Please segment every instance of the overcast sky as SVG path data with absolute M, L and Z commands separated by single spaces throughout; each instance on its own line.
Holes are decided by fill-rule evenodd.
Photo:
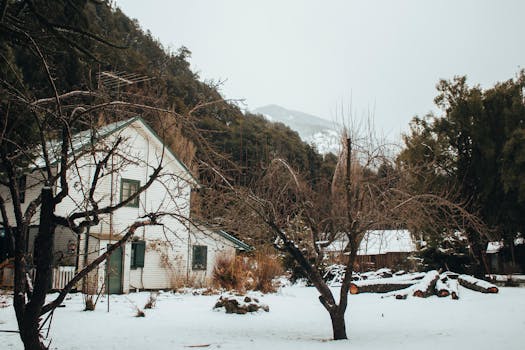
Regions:
M 402 1 L 296 0 L 118 0 L 117 5 L 129 16 L 136 19 L 168 48 L 175 50 L 184 44 L 192 53 L 191 66 L 203 80 L 225 81 L 220 91 L 226 99 L 244 99 L 249 110 L 268 104 L 276 104 L 329 119 L 341 118 L 341 109 L 359 119 L 369 111 L 374 114 L 376 127 L 389 137 L 397 138 L 400 132 L 406 130 L 411 117 L 434 110 L 435 84 L 442 78 L 449 79 L 456 75 L 467 75 L 469 83 L 489 87 L 496 82 L 513 78 L 520 69 L 525 67 L 525 0 L 482 1 L 478 0 Z

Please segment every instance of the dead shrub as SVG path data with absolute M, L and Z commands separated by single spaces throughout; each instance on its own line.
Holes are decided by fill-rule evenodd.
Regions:
M 215 286 L 229 290 L 234 290 L 242 292 L 246 290 L 256 290 L 265 293 L 275 292 L 276 287 L 273 283 L 274 278 L 283 274 L 283 269 L 281 264 L 276 256 L 262 252 L 250 257 L 246 257 L 238 256 L 234 258 L 223 256 L 218 256 L 213 272 L 213 282 Z
M 97 290 L 97 278 L 96 274 L 88 274 L 83 281 L 82 289 L 84 302 L 84 311 L 94 311 L 99 300 L 105 288 L 105 283 L 103 283 L 101 287 Z
M 170 278 L 170 286 L 171 290 L 175 291 L 175 292 L 184 290 L 188 288 L 203 288 L 208 287 L 207 283 L 205 278 L 201 278 L 203 277 L 198 275 L 200 274 L 190 273 L 186 274 L 188 275 L 176 274 L 172 274 Z
M 156 304 L 157 298 L 159 294 L 158 292 L 151 292 L 147 301 L 144 307 L 144 309 L 150 309 L 154 308 Z
M 135 317 L 145 317 L 145 315 L 144 311 L 138 308 L 137 307 Z
M 274 279 L 284 273 L 284 270 L 280 261 L 275 255 L 261 253 L 257 253 L 255 257 L 255 268 L 252 269 L 252 277 L 254 281 L 253 290 L 260 291 L 264 293 L 270 293 L 276 291 L 277 287 L 274 283 Z
M 242 257 L 236 257 L 232 258 L 224 255 L 219 255 L 216 260 L 212 279 L 215 286 L 229 290 L 234 290 L 241 291 L 245 290 L 246 282 L 249 272 L 246 268 L 246 263 Z

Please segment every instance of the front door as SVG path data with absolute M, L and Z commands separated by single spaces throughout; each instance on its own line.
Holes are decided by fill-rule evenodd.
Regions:
M 123 252 L 122 247 L 119 247 L 109 256 L 107 265 L 110 268 L 107 270 L 106 283 L 106 287 L 110 294 L 118 294 L 122 293 L 122 260 Z

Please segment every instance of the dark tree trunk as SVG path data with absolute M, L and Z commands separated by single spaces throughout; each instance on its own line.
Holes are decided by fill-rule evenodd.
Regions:
M 483 245 L 477 233 L 471 230 L 467 230 L 467 236 L 470 247 L 470 251 L 472 260 L 472 269 L 471 273 L 478 278 L 482 278 L 486 273 L 491 273 L 487 269 L 487 267 L 483 265 L 482 253 L 483 249 Z
M 333 333 L 333 339 L 336 340 L 348 339 L 347 336 L 346 332 L 346 328 L 344 316 L 344 310 L 342 313 L 339 309 L 335 311 L 329 311 L 332 323 Z
M 33 350 L 48 349 L 43 343 L 40 333 L 40 316 L 42 308 L 45 302 L 45 298 L 50 286 L 52 269 L 53 246 L 54 239 L 55 225 L 53 221 L 54 215 L 54 205 L 52 189 L 48 187 L 44 187 L 42 191 L 42 201 L 38 234 L 34 246 L 34 250 L 36 274 L 34 286 L 29 302 L 25 306 L 22 323 L 19 319 L 19 325 L 20 335 L 26 350 Z
M 43 343 L 40 333 L 39 326 L 39 318 L 33 319 L 34 318 L 24 317 L 23 328 L 20 328 L 20 336 L 23 342 L 25 350 L 46 350 L 47 348 Z

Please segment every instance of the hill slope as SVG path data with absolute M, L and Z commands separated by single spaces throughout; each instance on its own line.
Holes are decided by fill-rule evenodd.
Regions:
M 256 109 L 252 112 L 264 115 L 267 120 L 274 122 L 280 122 L 286 125 L 298 133 L 303 141 L 310 144 L 314 144 L 319 152 L 325 154 L 330 152 L 336 154 L 339 152 L 339 132 L 340 128 L 337 124 L 307 113 L 287 109 L 277 105 L 267 105 Z

